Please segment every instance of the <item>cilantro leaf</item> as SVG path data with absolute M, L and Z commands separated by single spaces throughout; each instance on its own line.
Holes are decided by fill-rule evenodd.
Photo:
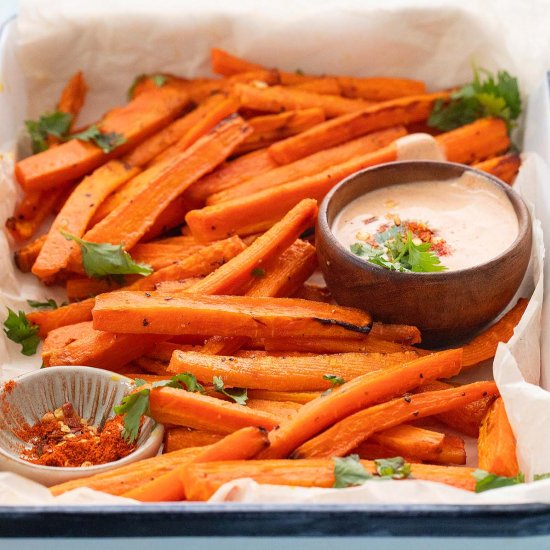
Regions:
M 67 135 L 72 121 L 72 114 L 66 113 L 60 111 L 56 111 L 51 113 L 47 113 L 41 116 L 38 121 L 30 120 L 24 122 L 31 138 L 32 148 L 33 153 L 38 153 L 48 149 L 48 144 L 47 139 L 49 135 L 62 139 Z
M 515 121 L 521 113 L 521 98 L 517 79 L 513 77 L 506 71 L 498 71 L 496 76 L 485 70 L 474 69 L 474 77 L 473 82 L 460 88 L 452 94 L 449 102 L 437 101 L 428 120 L 428 125 L 444 131 L 448 131 L 487 116 L 498 117 L 504 120 L 509 131 L 514 127 Z M 485 74 L 485 79 L 481 80 L 480 73 Z
M 260 279 L 265 277 L 266 273 L 265 269 L 257 267 L 253 269 L 252 268 L 251 275 L 256 278 L 260 278 Z
M 401 457 L 393 457 L 395 458 L 378 459 L 374 460 L 378 475 L 387 479 L 403 479 L 409 477 L 411 473 L 411 466 Z
M 65 302 L 61 303 L 59 307 L 55 300 L 50 298 L 46 302 L 42 302 L 34 300 L 27 300 L 28 305 L 33 308 L 40 309 L 49 309 L 53 310 L 68 304 Z
M 100 148 L 105 153 L 109 153 L 126 142 L 125 136 L 116 132 L 102 132 L 96 125 L 92 125 L 88 128 L 80 133 L 70 135 L 67 139 L 75 139 L 88 142 L 92 142 Z
M 17 343 L 21 344 L 21 352 L 23 355 L 30 356 L 35 354 L 40 340 L 38 333 L 39 327 L 29 322 L 24 312 L 20 311 L 16 313 L 8 307 L 8 316 L 4 323 L 4 331 L 9 339 Z
M 335 457 L 332 459 L 334 464 L 334 474 L 335 480 L 333 486 L 335 488 L 344 488 L 352 486 L 360 486 L 366 481 L 374 478 L 364 467 L 359 461 L 358 455 L 352 455 L 342 458 Z
M 550 478 L 550 471 L 549 473 L 537 474 L 534 475 L 533 480 L 534 481 L 538 481 Z
M 342 377 L 332 374 L 325 374 L 322 379 L 330 381 L 332 385 L 331 388 L 327 389 L 322 395 L 327 395 L 331 393 L 334 388 L 345 383 L 345 381 Z
M 218 376 L 213 376 L 213 384 L 215 391 L 223 394 L 232 399 L 237 403 L 241 405 L 246 405 L 248 398 L 247 393 L 247 389 L 243 388 L 234 388 L 226 389 L 222 378 Z
M 114 412 L 120 415 L 124 415 L 124 427 L 122 435 L 125 440 L 130 443 L 136 440 L 138 436 L 141 423 L 141 417 L 144 415 L 150 415 L 149 403 L 150 389 L 146 388 L 123 397 L 120 405 L 114 407 Z
M 136 77 L 128 90 L 127 95 L 129 100 L 133 99 L 134 93 L 137 86 L 144 80 L 148 78 L 152 80 L 154 84 L 158 87 L 162 87 L 167 81 L 167 77 L 161 74 L 148 75 L 146 74 L 141 74 Z
M 146 276 L 154 272 L 151 266 L 144 264 L 136 263 L 132 258 L 129 253 L 123 250 L 122 245 L 113 245 L 109 243 L 95 243 L 83 240 L 71 234 L 61 231 L 65 238 L 76 242 L 80 245 L 84 270 L 89 277 L 99 278 L 116 275 L 137 274 Z
M 197 392 L 202 394 L 206 394 L 204 387 L 197 381 L 196 377 L 192 374 L 187 372 L 175 375 L 169 380 L 153 382 L 152 387 L 155 388 L 163 387 L 182 388 L 182 385 L 185 385 L 187 391 L 192 392 Z
M 509 477 L 499 476 L 480 469 L 477 469 L 471 474 L 476 480 L 475 492 L 478 493 L 507 486 L 510 486 L 523 483 L 525 482 L 524 475 L 520 472 L 516 477 Z

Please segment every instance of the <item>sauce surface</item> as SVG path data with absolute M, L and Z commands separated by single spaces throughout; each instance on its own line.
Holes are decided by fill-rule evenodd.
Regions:
M 348 249 L 357 250 L 357 246 L 365 246 L 371 250 L 384 251 L 380 236 L 389 229 L 401 230 L 403 240 L 409 230 L 416 244 L 430 243 L 426 248 L 438 257 L 442 266 L 449 270 L 463 269 L 484 263 L 502 253 L 513 243 L 518 233 L 518 221 L 513 207 L 506 194 L 481 176 L 467 172 L 457 179 L 441 181 L 425 181 L 391 186 L 373 191 L 359 197 L 347 205 L 336 217 L 331 229 L 338 240 Z

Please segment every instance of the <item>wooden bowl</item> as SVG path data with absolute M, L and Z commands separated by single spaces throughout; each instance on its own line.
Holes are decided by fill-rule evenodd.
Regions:
M 464 165 L 446 162 L 420 161 L 390 163 L 364 170 L 345 179 L 327 195 L 320 206 L 316 234 L 316 245 L 320 266 L 331 294 L 339 304 L 368 310 L 376 321 L 415 325 L 421 330 L 424 344 L 440 345 L 458 341 L 472 334 L 497 317 L 511 300 L 521 284 L 530 259 L 532 236 L 530 215 L 521 197 L 506 184 L 497 178 Z M 420 274 L 392 271 L 371 264 L 355 255 L 336 239 L 331 229 L 335 217 L 349 202 L 370 191 L 387 186 L 430 180 L 449 180 L 459 177 L 466 171 L 475 172 L 505 192 L 513 206 L 519 221 L 517 238 L 505 252 L 485 263 L 461 270 Z

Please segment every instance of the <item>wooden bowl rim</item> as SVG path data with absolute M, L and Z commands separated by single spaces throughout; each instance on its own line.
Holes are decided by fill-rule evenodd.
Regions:
M 326 195 L 319 208 L 318 219 L 318 228 L 329 245 L 335 248 L 342 260 L 351 263 L 356 267 L 388 278 L 405 279 L 419 276 L 430 282 L 459 279 L 476 271 L 490 269 L 502 262 L 511 252 L 520 246 L 525 240 L 530 238 L 532 227 L 531 217 L 525 201 L 512 187 L 495 176 L 474 168 L 468 165 L 446 161 L 434 161 L 412 160 L 410 161 L 397 161 L 368 168 L 354 173 L 343 180 Z M 328 213 L 331 201 L 340 193 L 345 186 L 366 174 L 377 173 L 379 178 L 383 177 L 383 172 L 389 170 L 414 170 L 421 167 L 434 169 L 434 180 L 444 178 L 444 172 L 450 175 L 447 179 L 456 178 L 466 172 L 472 172 L 484 178 L 504 192 L 514 208 L 518 221 L 518 233 L 515 239 L 507 249 L 490 260 L 467 268 L 438 272 L 400 272 L 382 268 L 361 259 L 345 248 L 343 244 L 337 239 L 328 223 Z M 396 182 L 392 185 L 411 183 L 416 182 Z M 462 171 L 457 175 L 456 170 Z M 426 177 L 421 180 L 426 181 Z

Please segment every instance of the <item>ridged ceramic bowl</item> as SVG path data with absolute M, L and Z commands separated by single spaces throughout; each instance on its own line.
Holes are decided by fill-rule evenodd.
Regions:
M 4 385 L 0 387 L 0 470 L 13 472 L 48 486 L 99 473 L 155 455 L 160 447 L 163 437 L 164 427 L 147 418 L 143 424 L 135 451 L 120 460 L 90 467 L 55 467 L 32 464 L 20 458 L 21 449 L 31 447 L 13 433 L 24 423 L 32 425 L 40 421 L 46 412 L 53 411 L 68 402 L 72 403 L 77 413 L 91 424 L 97 427 L 103 425 L 107 419 L 114 415 L 113 408 L 131 391 L 133 380 L 109 371 L 89 367 L 79 366 L 77 367 L 51 367 L 23 375 L 15 379 L 15 384 L 12 390 L 7 392 Z

